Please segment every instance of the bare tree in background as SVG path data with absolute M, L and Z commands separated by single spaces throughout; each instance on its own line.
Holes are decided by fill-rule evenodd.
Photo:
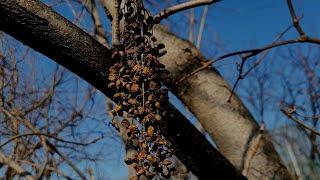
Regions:
M 103 115 L 93 100 L 96 98 L 96 90 L 90 86 L 79 82 L 78 78 L 74 78 L 64 69 L 56 65 L 52 68 L 39 66 L 38 61 L 34 56 L 29 48 L 23 48 L 10 39 L 4 36 L 0 41 L 0 54 L 1 58 L 0 71 L 0 92 L 1 102 L 0 109 L 1 113 L 0 130 L 0 162 L 1 164 L 0 173 L 8 179 L 14 179 L 25 176 L 28 179 L 49 179 L 57 177 L 73 179 L 75 173 L 83 179 L 87 178 L 87 172 L 83 167 L 79 167 L 79 162 L 95 162 L 104 158 L 103 152 L 91 153 L 87 147 L 96 143 L 106 136 L 107 131 L 98 130 L 96 126 L 103 123 Z M 91 121 L 91 127 L 88 125 L 87 121 Z

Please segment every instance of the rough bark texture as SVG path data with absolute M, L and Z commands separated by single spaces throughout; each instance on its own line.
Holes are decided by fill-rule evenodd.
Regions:
M 105 73 L 111 64 L 109 50 L 95 40 L 83 31 L 53 11 L 48 7 L 40 2 L 35 0 L 0 0 L 0 30 L 2 30 L 29 46 L 47 56 L 58 63 L 62 65 L 87 81 L 108 96 L 112 94 L 106 87 L 107 77 Z M 199 177 L 218 176 L 227 179 L 243 179 L 244 177 L 215 149 L 196 128 L 171 105 L 168 118 L 163 123 L 163 131 L 165 135 L 172 143 L 178 157 L 191 171 Z
M 233 96 L 230 104 L 227 100 L 230 95 L 230 88 L 226 81 L 225 82 L 218 72 L 211 68 L 211 69 L 204 70 L 189 78 L 181 84 L 172 87 L 172 91 L 178 96 L 198 119 L 204 128 L 211 136 L 217 145 L 220 152 L 228 158 L 234 166 L 245 173 L 249 179 L 281 179 L 290 178 L 290 174 L 282 163 L 270 139 L 268 139 L 266 134 L 262 132 L 262 138 L 255 140 L 260 131 L 258 125 L 249 112 L 237 96 Z M 201 66 L 201 62 L 207 61 L 196 48 L 188 41 L 183 40 L 170 33 L 162 27 L 158 26 L 154 32 L 156 37 L 166 45 L 168 52 L 161 60 L 169 71 L 173 79 L 178 80 L 195 69 Z M 250 165 L 244 168 L 245 164 Z

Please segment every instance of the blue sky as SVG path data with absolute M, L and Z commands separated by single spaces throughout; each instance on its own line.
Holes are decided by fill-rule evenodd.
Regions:
M 253 48 L 263 46 L 273 41 L 278 34 L 291 25 L 291 18 L 285 0 L 230 0 L 226 0 L 210 6 L 206 22 L 202 43 L 201 50 L 205 56 L 209 59 L 228 52 Z M 320 21 L 320 15 L 319 11 L 320 5 L 320 1 L 316 0 L 307 0 L 309 1 L 295 0 L 294 5 L 298 16 L 304 15 L 301 24 L 307 33 L 318 37 L 320 30 L 320 24 L 314 22 Z M 183 38 L 187 38 L 188 30 L 187 18 L 189 11 L 184 11 L 169 18 L 164 24 L 169 25 L 172 31 L 178 34 Z M 126 177 L 126 169 L 122 162 L 122 158 L 117 157 L 105 164 L 107 172 L 106 172 L 110 179 L 120 179 Z M 220 64 L 228 64 L 217 68 L 221 73 L 229 82 L 232 85 L 237 75 L 236 66 L 234 62 L 240 60 L 236 58 L 231 58 L 225 61 Z M 275 69 L 280 65 L 274 62 L 278 59 L 275 54 L 278 51 L 272 51 L 268 57 L 272 60 L 263 63 L 259 68 L 261 72 L 267 69 Z M 270 108 L 265 114 L 270 124 L 276 121 L 279 115 L 274 109 Z M 251 78 L 243 80 L 237 89 L 238 94 L 243 94 L 250 85 Z M 72 19 L 72 15 L 69 8 L 64 5 L 56 8 L 59 12 L 70 19 Z M 199 7 L 195 9 L 196 23 L 199 23 L 202 13 L 203 7 Z M 284 39 L 297 37 L 297 34 L 293 28 L 284 37 Z M 245 103 L 257 119 L 259 119 L 255 109 L 244 99 Z M 92 25 L 86 20 L 80 22 L 80 25 L 90 31 L 87 27 Z M 272 90 L 280 93 L 282 88 L 277 86 Z M 111 26 L 106 19 L 103 19 L 105 27 Z M 197 36 L 198 25 L 194 31 L 194 35 Z M 269 83 L 278 84 L 279 79 Z M 121 149 L 118 153 L 123 154 L 125 150 Z M 275 100 L 271 106 L 277 105 Z M 156 8 L 157 11 L 165 7 Z M 182 107 L 181 103 L 179 106 Z
M 210 6 L 205 28 L 201 49 L 204 55 L 209 59 L 228 52 L 263 46 L 273 41 L 277 35 L 291 24 L 289 13 L 285 0 L 225 0 L 214 5 Z M 106 152 L 110 152 L 111 158 L 107 158 L 109 162 L 102 162 L 100 168 L 109 179 L 125 179 L 127 176 L 126 168 L 122 160 L 123 159 L 124 149 L 119 140 L 110 139 L 108 144 L 118 148 L 109 148 L 108 146 L 94 147 L 98 149 L 103 148 Z M 313 36 L 319 37 L 320 27 L 319 21 L 320 19 L 320 11 L 319 13 L 320 4 L 320 0 L 295 0 L 294 3 L 298 16 L 303 14 L 304 18 L 302 19 L 301 24 L 306 32 Z M 172 31 L 187 39 L 187 28 L 188 27 L 186 18 L 189 11 L 185 11 L 169 18 L 163 23 L 169 25 L 175 25 L 170 27 Z M 218 67 L 218 69 L 221 73 L 228 81 L 232 85 L 237 75 L 234 62 L 238 60 L 236 57 L 222 63 L 226 63 L 229 65 Z M 275 61 L 280 59 L 275 55 L 276 50 L 268 56 L 271 60 L 264 63 L 259 67 L 262 71 L 266 69 L 275 69 L 280 66 Z M 55 7 L 58 12 L 72 21 L 73 17 L 69 7 L 65 4 Z M 90 25 L 89 18 L 84 18 L 79 25 L 89 31 L 91 30 Z M 271 121 L 275 121 L 279 114 L 275 113 L 274 109 L 270 109 L 266 114 Z M 249 78 L 242 83 L 237 90 L 238 94 L 242 94 L 248 86 Z M 45 57 L 39 56 L 43 63 L 38 67 L 43 66 L 53 67 L 53 63 Z M 196 15 L 196 22 L 199 22 L 203 8 L 202 6 L 195 9 Z M 298 35 L 293 29 L 283 38 L 294 38 Z M 103 19 L 105 28 L 111 26 L 106 19 Z M 253 109 L 250 104 L 245 102 L 245 103 L 257 118 Z M 280 86 L 279 89 L 272 89 L 275 91 L 281 92 Z M 195 28 L 195 35 L 197 35 L 197 28 Z M 271 83 L 279 83 L 279 81 L 274 81 Z M 102 95 L 98 98 L 103 98 Z M 48 3 L 51 1 L 44 1 Z

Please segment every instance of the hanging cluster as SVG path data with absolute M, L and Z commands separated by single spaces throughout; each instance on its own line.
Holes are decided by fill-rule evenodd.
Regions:
M 166 53 L 164 44 L 156 43 L 156 39 L 152 34 L 152 28 L 155 23 L 153 17 L 148 15 L 144 8 L 140 0 L 134 1 L 127 0 L 124 5 L 121 12 L 124 19 L 125 25 L 120 38 L 121 45 L 115 48 L 114 47 L 113 58 L 116 62 L 113 66 L 109 68 L 109 81 L 108 86 L 114 93 L 113 100 L 116 104 L 111 113 L 115 116 L 119 116 L 123 117 L 121 124 L 126 130 L 128 138 L 126 143 L 137 150 L 136 154 L 125 159 L 125 163 L 134 167 L 136 171 L 136 176 L 132 179 L 138 179 L 142 175 L 151 178 L 158 174 L 165 178 L 169 178 L 174 168 L 170 159 L 173 153 L 169 143 L 160 132 L 160 122 L 166 117 L 168 100 L 168 89 L 161 83 L 168 80 L 168 73 L 163 64 L 157 60 Z

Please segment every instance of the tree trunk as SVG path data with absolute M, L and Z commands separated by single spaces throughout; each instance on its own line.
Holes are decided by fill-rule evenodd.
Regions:
M 228 158 L 234 166 L 240 170 L 250 179 L 283 179 L 291 177 L 287 169 L 283 164 L 272 143 L 265 132 L 260 132 L 258 125 L 249 112 L 237 96 L 235 94 L 230 103 L 227 101 L 231 91 L 229 85 L 223 79 L 217 71 L 212 68 L 208 68 L 192 76 L 178 85 L 174 85 L 171 89 L 183 102 L 198 119 L 204 128 L 214 140 L 220 152 Z M 154 32 L 157 39 L 165 44 L 168 52 L 161 60 L 169 71 L 171 76 L 174 80 L 178 80 L 201 66 L 201 62 L 207 61 L 196 47 L 188 41 L 182 39 L 170 33 L 159 25 Z
M 2 0 L 0 3 L 0 29 L 4 31 L 32 48 L 40 52 L 68 69 L 87 81 L 105 94 L 110 97 L 113 93 L 106 87 L 108 67 L 114 63 L 110 59 L 110 51 L 86 33 L 56 13 L 50 8 L 36 0 Z M 234 168 L 230 162 L 221 155 L 206 139 L 181 113 L 171 106 L 168 113 L 169 115 L 163 123 L 162 127 L 162 131 L 168 140 L 172 143 L 176 154 L 181 161 L 196 175 L 200 178 L 211 176 L 218 176 L 227 179 L 244 179 L 240 172 Z

